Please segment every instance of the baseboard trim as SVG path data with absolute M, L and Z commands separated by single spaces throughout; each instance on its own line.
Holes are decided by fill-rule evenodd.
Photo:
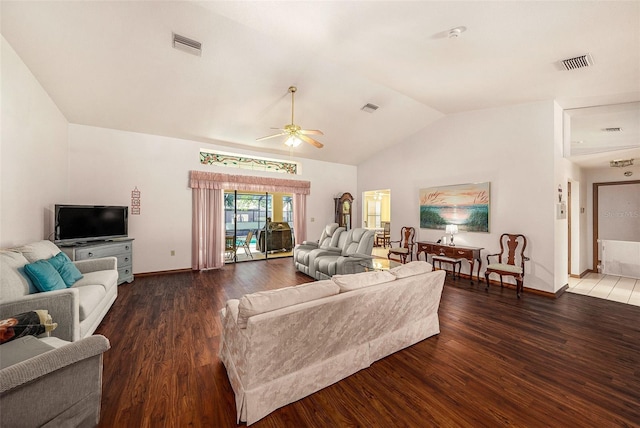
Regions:
M 555 293 L 525 287 L 524 285 L 523 289 L 523 293 L 526 293 L 538 295 L 545 297 L 554 299 L 560 296 L 569 285 L 567 283 L 561 290 L 561 294 L 560 291 Z M 516 285 L 517 284 L 513 284 L 504 282 L 503 287 L 513 289 L 515 293 Z M 489 281 L 490 286 L 496 286 L 500 287 L 500 281 L 491 279 Z
M 190 272 L 193 270 L 189 268 L 182 268 L 184 269 L 169 270 L 161 271 L 149 272 L 139 273 L 135 273 L 134 276 L 140 276 L 140 277 L 156 275 L 164 275 L 168 274 L 181 273 Z
M 586 270 L 580 274 L 578 275 L 572 274 L 568 275 L 573 278 L 578 278 L 578 279 L 582 278 L 588 274 L 594 271 L 590 270 L 592 269 L 588 269 Z

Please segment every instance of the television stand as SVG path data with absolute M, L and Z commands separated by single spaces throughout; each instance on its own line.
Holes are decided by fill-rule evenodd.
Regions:
M 70 245 L 60 246 L 62 251 L 73 261 L 102 258 L 103 257 L 117 257 L 118 279 L 118 284 L 126 282 L 131 283 L 134 279 L 132 267 L 132 238 L 124 238 L 111 241 L 101 241 L 78 243 Z

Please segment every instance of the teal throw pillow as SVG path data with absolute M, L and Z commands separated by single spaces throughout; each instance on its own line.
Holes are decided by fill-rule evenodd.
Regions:
M 65 253 L 61 252 L 46 261 L 53 266 L 57 271 L 62 278 L 66 286 L 70 287 L 76 282 L 84 276 L 81 273 Z
M 45 260 L 39 260 L 35 262 L 24 266 L 24 270 L 37 289 L 41 292 L 64 289 L 67 288 L 64 281 L 56 269 L 49 263 Z

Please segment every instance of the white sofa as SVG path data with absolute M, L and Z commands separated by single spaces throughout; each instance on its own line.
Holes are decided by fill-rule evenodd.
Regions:
M 72 342 L 92 335 L 114 302 L 117 296 L 117 284 L 118 274 L 116 257 L 110 257 L 72 262 L 84 276 L 69 288 L 46 292 L 30 293 L 35 287 L 23 272 L 24 266 L 37 260 L 48 259 L 59 253 L 60 249 L 50 241 L 44 240 L 18 247 L 0 251 L 0 319 L 14 315 L 38 309 L 46 309 L 58 327 L 51 332 L 52 336 Z
M 252 424 L 276 409 L 311 394 L 369 366 L 377 360 L 429 337 L 439 333 L 438 309 L 445 276 L 445 271 L 433 271 L 430 264 L 419 260 L 388 271 L 368 272 L 349 275 L 335 275 L 332 279 L 248 295 L 228 301 L 221 313 L 223 329 L 219 353 L 235 394 L 238 421 Z

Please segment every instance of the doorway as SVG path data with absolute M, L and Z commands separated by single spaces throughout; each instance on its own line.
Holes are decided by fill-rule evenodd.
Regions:
M 294 243 L 293 216 L 293 195 L 284 193 L 252 192 L 229 190 L 225 190 L 224 194 L 225 222 L 225 263 L 231 263 L 285 257 L 291 257 Z
M 363 191 L 362 204 L 362 227 L 375 231 L 379 233 L 383 231 L 385 222 L 391 222 L 391 193 L 390 189 L 383 189 L 379 190 Z M 374 246 L 372 254 L 379 257 L 387 257 L 388 249 L 381 247 Z

